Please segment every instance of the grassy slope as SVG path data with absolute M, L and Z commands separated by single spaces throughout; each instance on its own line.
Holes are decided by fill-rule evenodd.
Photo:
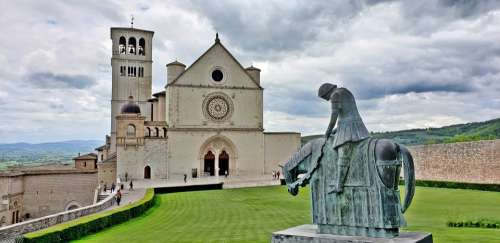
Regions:
M 287 194 L 284 187 L 267 187 L 265 188 L 252 188 L 215 191 L 188 192 L 159 195 L 158 203 L 144 215 L 130 221 L 82 239 L 81 242 L 270 242 L 271 232 L 302 224 L 310 223 L 310 196 L 308 190 L 302 190 L 298 197 L 293 197 Z M 417 191 L 414 203 L 406 214 L 409 226 L 406 230 L 432 232 L 434 236 L 434 242 L 500 242 L 500 229 L 449 228 L 444 225 L 448 219 L 467 218 L 483 218 L 500 219 L 500 192 L 483 192 L 479 191 L 427 188 L 419 187 Z
M 441 143 L 458 135 L 467 136 L 476 136 L 482 138 L 500 138 L 500 118 L 483 122 L 479 122 L 447 126 L 439 128 L 421 129 L 417 129 L 397 131 L 376 133 L 373 133 L 373 136 L 379 138 L 386 138 L 393 139 L 399 143 L 410 145 L 424 144 L 429 142 L 436 143 Z M 312 139 L 322 136 L 323 135 L 313 135 L 309 136 L 302 137 L 302 142 L 304 143 Z

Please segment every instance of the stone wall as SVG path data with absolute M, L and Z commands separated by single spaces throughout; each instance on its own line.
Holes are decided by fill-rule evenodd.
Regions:
M 91 171 L 87 172 L 81 171 L 69 171 L 65 172 L 56 171 L 52 172 L 24 175 L 23 211 L 23 215 L 29 213 L 31 218 L 35 218 L 67 210 L 68 206 L 75 205 L 84 206 L 93 204 L 95 190 L 98 186 L 97 175 L 97 171 Z
M 9 238 L 31 232 L 47 228 L 54 225 L 68 221 L 87 215 L 99 212 L 113 205 L 114 201 L 114 194 L 112 194 L 104 200 L 98 203 L 88 206 L 72 210 L 50 215 L 44 217 L 22 222 L 4 227 L 0 227 L 0 240 Z
M 492 140 L 456 143 L 413 146 L 409 147 L 415 162 L 416 178 L 422 180 L 452 181 L 478 183 L 491 183 L 500 184 L 500 139 L 496 140 Z
M 284 165 L 291 156 L 296 152 L 297 152 L 301 145 L 301 140 L 300 133 L 294 133 L 276 132 L 274 133 L 264 133 L 265 160 L 265 174 L 271 174 L 273 170 L 277 171 L 282 169 L 278 165 Z

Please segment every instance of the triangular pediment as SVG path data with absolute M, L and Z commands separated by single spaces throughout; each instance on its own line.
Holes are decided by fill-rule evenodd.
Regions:
M 256 88 L 261 89 L 261 86 L 247 73 L 243 67 L 225 47 L 220 41 L 217 41 L 178 77 L 166 86 L 181 86 L 185 85 L 194 86 L 207 86 L 236 88 Z M 221 71 L 218 76 L 214 74 L 215 69 Z M 222 79 L 217 81 L 220 77 L 221 72 L 222 74 Z M 216 78 L 214 79 L 213 73 Z

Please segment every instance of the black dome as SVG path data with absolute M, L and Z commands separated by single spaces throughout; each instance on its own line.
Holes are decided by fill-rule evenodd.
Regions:
M 121 113 L 138 114 L 140 114 L 141 113 L 140 108 L 138 105 L 133 102 L 131 98 L 129 98 L 129 102 L 127 104 L 123 105 L 121 109 Z

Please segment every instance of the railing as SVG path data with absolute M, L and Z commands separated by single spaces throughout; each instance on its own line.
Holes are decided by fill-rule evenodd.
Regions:
M 26 233 L 35 231 L 43 229 L 57 224 L 75 219 L 80 217 L 98 212 L 103 210 L 113 205 L 115 200 L 114 201 L 114 197 L 116 193 L 111 193 L 107 198 L 100 202 L 88 206 L 62 212 L 18 223 L 6 226 L 0 228 L 0 242 L 10 239 L 14 239 L 18 236 L 22 235 Z

